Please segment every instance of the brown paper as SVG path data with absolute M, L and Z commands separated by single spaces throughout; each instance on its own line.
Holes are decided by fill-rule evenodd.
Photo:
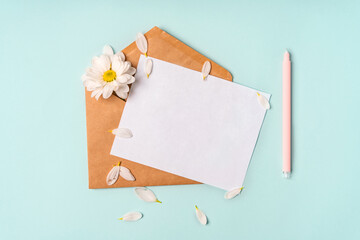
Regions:
M 117 128 L 124 108 L 125 102 L 113 95 L 108 99 L 103 99 L 101 96 L 98 101 L 90 97 L 91 93 L 86 90 L 86 108 L 87 130 L 88 154 L 89 188 L 107 188 L 128 187 L 143 186 L 166 185 L 197 184 L 198 182 L 156 169 L 127 160 L 110 155 L 110 151 L 115 137 L 107 130 Z M 201 71 L 203 64 L 206 60 L 210 61 L 212 68 L 210 74 L 217 77 L 232 81 L 232 76 L 228 71 L 191 48 L 159 28 L 155 27 L 148 31 L 145 35 L 148 42 L 148 55 L 155 58 L 198 71 Z M 121 178 L 112 186 L 106 185 L 106 176 L 113 166 L 121 160 L 123 166 L 129 168 L 135 177 L 136 181 L 127 181 Z M 135 41 L 123 50 L 127 61 L 131 62 L 132 66 L 136 67 L 140 56 L 140 53 L 136 46 Z

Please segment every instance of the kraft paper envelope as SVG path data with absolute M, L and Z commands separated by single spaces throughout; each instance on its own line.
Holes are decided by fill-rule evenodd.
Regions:
M 123 101 L 116 96 L 112 96 L 108 99 L 99 98 L 99 100 L 90 97 L 91 93 L 86 90 L 86 108 L 87 130 L 88 156 L 89 188 L 93 189 L 98 188 L 109 188 L 126 187 L 145 186 L 168 185 L 197 184 L 198 182 L 127 160 L 110 155 L 114 137 L 108 130 L 117 128 L 125 105 Z M 206 60 L 210 61 L 212 68 L 210 74 L 216 77 L 231 81 L 232 77 L 228 71 L 191 48 L 159 28 L 155 27 L 145 34 L 148 42 L 148 55 L 161 60 L 172 63 L 197 71 L 201 71 L 203 64 Z M 136 178 L 136 181 L 127 181 L 120 178 L 114 185 L 110 186 L 106 185 L 106 176 L 113 166 L 121 160 L 123 166 L 128 167 Z M 132 66 L 136 67 L 140 57 L 140 53 L 136 46 L 135 41 L 123 50 L 127 61 L 131 62 Z

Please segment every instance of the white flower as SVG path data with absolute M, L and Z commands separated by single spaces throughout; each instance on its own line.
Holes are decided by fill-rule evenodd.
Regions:
M 104 99 L 106 99 L 110 97 L 114 91 L 121 99 L 126 99 L 129 91 L 129 84 L 133 83 L 136 79 L 132 76 L 136 73 L 136 69 L 132 67 L 130 61 L 125 61 L 125 57 L 123 53 L 119 52 L 115 54 L 112 48 L 108 45 L 106 45 L 103 50 L 103 54 L 99 57 L 94 57 L 92 60 L 92 66 L 86 69 L 86 73 L 82 76 L 82 80 L 84 85 L 88 91 L 92 91 L 91 97 L 95 97 L 97 100 L 102 94 Z

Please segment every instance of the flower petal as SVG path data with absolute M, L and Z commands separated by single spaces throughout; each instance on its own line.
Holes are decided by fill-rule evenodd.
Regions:
M 267 110 L 270 109 L 270 105 L 268 101 L 264 96 L 257 92 L 257 98 L 259 103 L 263 108 Z
M 101 55 L 100 57 L 94 57 L 92 62 L 93 64 L 93 68 L 94 68 L 98 71 L 102 73 L 110 69 L 110 61 L 109 57 L 105 55 Z
M 231 199 L 235 197 L 240 194 L 243 188 L 243 187 L 239 188 L 236 188 L 230 191 L 226 192 L 226 194 L 224 196 L 225 199 Z
M 84 76 L 83 79 L 83 85 L 88 88 L 94 88 L 98 88 L 103 86 L 102 82 L 94 79 L 87 76 Z M 93 89 L 92 90 L 88 90 L 91 91 L 95 89 Z
M 86 73 L 82 75 L 82 79 L 83 83 L 87 81 L 91 81 L 96 82 L 100 84 L 102 82 L 103 82 L 102 76 L 100 74 L 92 72 L 93 71 L 87 71 Z
M 145 54 L 146 57 L 147 55 L 147 41 L 145 37 L 142 33 L 138 33 L 136 39 L 136 44 L 138 48 L 141 53 Z
M 161 203 L 156 197 L 154 193 L 149 189 L 144 187 L 137 187 L 136 189 L 135 187 L 135 192 L 139 198 L 143 200 L 143 201 L 150 202 L 157 202 Z
M 125 61 L 125 56 L 123 52 L 120 51 L 114 55 L 118 56 L 121 61 Z
M 112 61 L 112 70 L 116 71 L 114 72 L 119 72 L 120 68 L 121 68 L 122 64 L 121 60 L 117 57 L 114 57 Z
M 121 166 L 120 167 L 120 176 L 126 180 L 129 181 L 135 181 L 135 178 L 128 168 Z
M 103 88 L 99 88 L 94 90 L 93 91 L 91 95 L 91 97 L 95 97 L 97 101 L 100 96 L 101 96 Z
M 126 73 L 126 74 L 133 75 L 136 73 L 136 68 L 132 67 L 130 67 Z
M 99 58 L 98 56 L 94 56 L 91 61 L 91 64 L 94 65 L 95 63 Z
M 126 83 L 127 84 L 131 84 L 135 82 L 135 77 L 131 76 L 130 75 L 130 79 L 129 77 Z
M 119 84 L 119 86 L 117 90 L 118 91 L 125 92 L 125 93 L 129 92 L 130 89 L 128 85 L 126 84 Z
M 142 216 L 142 213 L 138 212 L 128 212 L 130 213 L 126 213 L 123 217 L 118 219 L 118 220 L 131 221 L 137 221 L 142 218 L 143 214 Z
M 128 96 L 127 92 L 124 92 L 117 90 L 115 92 L 119 98 L 120 97 L 122 99 L 126 99 Z
M 103 73 L 92 67 L 88 68 L 86 70 L 86 75 L 92 78 L 97 79 L 102 79 L 102 77 Z
M 120 166 L 114 166 L 110 171 L 107 176 L 106 181 L 107 185 L 113 185 L 117 180 L 119 176 L 120 170 Z
M 133 135 L 131 131 L 129 129 L 125 128 L 118 128 L 111 131 L 111 132 L 118 137 L 123 138 L 129 138 L 133 137 Z
M 109 56 L 115 55 L 114 54 L 114 52 L 111 46 L 109 45 L 105 45 L 103 49 L 103 54 Z
M 128 61 L 124 61 L 126 62 L 122 62 L 124 63 L 124 67 L 122 71 L 122 73 L 126 73 L 130 68 L 131 67 L 131 63 Z
M 86 87 L 87 91 L 93 91 L 100 88 L 101 90 L 102 88 L 102 84 L 100 82 L 94 81 L 90 79 L 87 79 L 87 80 L 83 82 L 84 86 Z
M 112 94 L 114 90 L 114 86 L 113 86 L 110 84 L 106 84 L 103 89 L 103 97 L 104 99 L 108 99 Z
M 205 61 L 204 65 L 203 63 L 202 72 L 203 80 L 205 80 L 205 79 L 209 74 L 211 70 L 211 63 L 209 61 Z
M 196 210 L 196 214 L 197 218 L 202 225 L 206 225 L 207 223 L 207 218 L 205 214 L 195 205 Z
M 95 99 L 98 100 L 102 94 L 103 93 L 102 89 L 103 90 L 102 88 L 100 92 L 99 92 L 95 95 Z
M 115 80 L 113 81 L 107 84 L 109 84 L 113 86 L 113 91 L 117 90 L 118 89 L 120 85 L 123 85 L 118 81 Z
M 133 83 L 132 78 L 134 78 L 134 77 L 128 74 L 124 74 L 120 75 L 117 74 L 117 76 L 116 80 L 120 82 L 121 83 L 127 83 L 131 81 L 131 83 L 132 81 Z
M 122 99 L 126 99 L 128 94 L 126 92 L 116 91 L 115 92 L 117 96 L 118 94 L 118 97 Z
M 119 65 L 116 65 L 113 69 L 116 73 L 117 76 L 120 76 L 124 74 L 130 69 L 131 65 L 131 63 L 127 61 L 124 62 L 120 61 L 119 60 Z
M 92 81 L 96 82 L 96 80 L 90 76 L 86 75 L 88 74 L 83 74 L 81 78 L 84 85 L 85 87 L 87 83 L 87 82 Z
M 146 61 L 145 66 L 145 72 L 147 76 L 147 78 L 149 78 L 149 74 L 150 75 L 152 71 L 153 63 L 151 59 L 149 57 Z

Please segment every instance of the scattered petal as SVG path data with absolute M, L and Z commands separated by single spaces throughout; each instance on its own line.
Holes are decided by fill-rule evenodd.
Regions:
M 149 78 L 149 74 L 150 75 L 152 71 L 153 63 L 151 59 L 149 57 L 146 61 L 145 66 L 145 72 L 147 76 L 147 78 Z
M 136 189 L 135 187 L 135 192 L 139 198 L 147 202 L 154 202 L 163 203 L 157 199 L 155 195 L 150 189 L 143 187 L 137 187 Z
M 129 181 L 135 181 L 135 178 L 128 168 L 121 166 L 120 167 L 120 176 L 126 180 Z
M 204 65 L 203 63 L 202 72 L 203 80 L 205 80 L 205 79 L 209 74 L 211 70 L 211 63 L 209 61 L 205 61 Z
M 142 216 L 142 213 L 138 212 L 128 212 L 130 213 L 126 213 L 123 217 L 118 219 L 118 220 L 131 221 L 137 221 L 142 218 L 143 214 Z
M 196 211 L 196 215 L 199 221 L 202 225 L 206 225 L 207 223 L 207 218 L 205 214 L 195 205 Z
M 257 97 L 258 101 L 262 107 L 263 107 L 267 110 L 270 109 L 270 105 L 267 99 L 262 95 L 257 92 Z
M 142 33 L 138 33 L 136 39 L 136 44 L 140 52 L 144 54 L 147 58 L 147 41 L 145 37 Z
M 123 178 L 128 181 L 134 181 L 135 179 L 135 178 L 127 167 L 120 166 L 121 162 L 117 162 L 119 163 L 113 167 L 108 174 L 106 181 L 108 185 L 113 185 L 118 179 L 119 175 Z
M 231 199 L 235 197 L 240 194 L 242 190 L 244 187 L 240 187 L 242 188 L 237 188 L 227 192 L 226 193 L 224 197 L 226 199 Z
M 107 185 L 113 185 L 118 179 L 120 171 L 120 167 L 119 164 L 115 166 L 110 170 L 110 171 L 107 176 L 107 177 L 106 181 Z
M 129 129 L 125 128 L 119 128 L 109 131 L 118 137 L 123 138 L 132 138 L 133 136 L 132 132 Z
M 103 54 L 109 56 L 115 55 L 114 54 L 114 52 L 111 46 L 107 45 L 105 45 L 103 49 Z

